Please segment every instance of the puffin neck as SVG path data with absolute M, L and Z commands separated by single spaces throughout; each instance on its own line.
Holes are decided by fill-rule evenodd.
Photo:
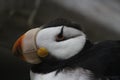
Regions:
M 60 72 L 61 71 L 65 68 L 73 68 L 78 67 L 73 64 L 77 64 L 79 62 L 80 58 L 81 57 L 86 54 L 85 53 L 85 52 L 90 49 L 93 45 L 89 40 L 86 40 L 86 42 L 85 46 L 82 51 L 77 54 L 74 56 L 66 60 L 60 60 L 56 61 L 56 63 L 49 64 L 45 63 L 36 64 L 31 67 L 32 72 L 36 73 L 40 73 L 44 74 L 49 73 L 54 71 L 58 71 L 56 73 Z

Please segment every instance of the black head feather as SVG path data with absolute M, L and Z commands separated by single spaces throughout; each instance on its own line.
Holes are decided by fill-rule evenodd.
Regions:
M 44 28 L 52 27 L 61 26 L 65 26 L 72 27 L 77 29 L 82 30 L 80 24 L 77 23 L 66 19 L 60 18 L 58 18 L 54 20 L 49 22 L 48 23 L 44 25 Z

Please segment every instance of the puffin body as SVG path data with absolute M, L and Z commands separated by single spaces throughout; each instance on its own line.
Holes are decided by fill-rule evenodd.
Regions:
M 94 44 L 89 41 L 79 25 L 73 22 L 63 19 L 59 19 L 55 20 L 50 22 L 51 23 L 46 24 L 39 28 L 32 29 L 27 32 L 21 37 L 18 39 L 13 47 L 13 53 L 17 56 L 30 63 L 33 64 L 31 68 L 30 73 L 31 80 L 110 80 L 120 80 L 120 65 L 119 60 L 120 62 L 120 41 L 105 41 L 95 44 Z

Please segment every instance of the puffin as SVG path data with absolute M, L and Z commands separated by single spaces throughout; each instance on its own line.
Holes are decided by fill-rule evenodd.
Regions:
M 30 80 L 120 80 L 120 40 L 108 40 L 95 43 L 92 43 L 88 38 L 81 26 L 77 23 L 73 21 L 67 20 L 62 18 L 58 18 L 58 19 L 53 20 L 37 28 L 34 28 L 29 30 L 18 38 L 19 39 L 14 43 L 12 51 L 14 55 L 27 62 L 31 64 L 30 73 Z

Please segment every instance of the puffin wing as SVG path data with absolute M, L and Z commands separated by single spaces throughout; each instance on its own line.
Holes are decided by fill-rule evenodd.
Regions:
M 107 76 L 113 78 L 111 79 L 115 78 L 119 78 L 119 80 L 120 80 L 120 41 L 103 41 L 105 42 L 101 42 L 97 44 L 96 44 L 91 48 L 83 53 L 85 55 L 81 56 L 81 57 L 79 61 L 80 61 L 79 63 L 80 67 L 82 67 L 90 70 L 97 75 L 103 76 Z

